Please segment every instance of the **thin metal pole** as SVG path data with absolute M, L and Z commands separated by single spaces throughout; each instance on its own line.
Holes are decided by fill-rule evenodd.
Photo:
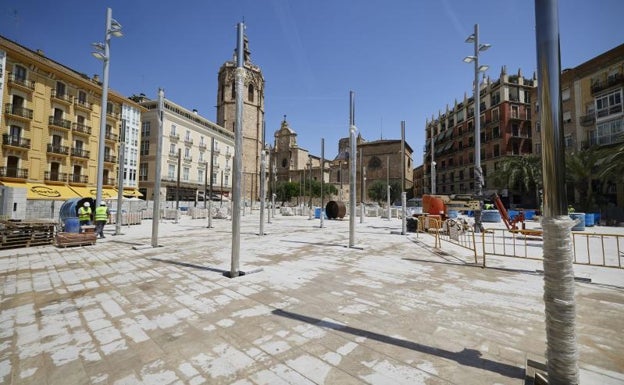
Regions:
M 214 150 L 215 140 L 213 136 L 211 139 L 210 166 L 210 177 L 209 189 L 208 212 L 208 228 L 212 228 L 212 200 L 213 186 L 213 182 L 212 178 L 214 170 Z M 204 194 L 206 200 L 206 194 Z
M 97 177 L 96 192 L 96 205 L 100 203 L 102 199 L 104 165 L 104 158 L 105 144 L 107 104 L 108 93 L 109 75 L 110 53 L 111 24 L 112 18 L 112 9 L 107 7 L 106 18 L 103 64 L 103 79 L 101 105 L 100 127 L 98 149 Z
M 434 144 L 435 140 L 433 124 L 431 127 L 430 137 L 431 143 L 431 161 L 430 165 L 431 169 L 431 194 L 434 195 L 436 194 L 436 165 L 434 153 Z
M 175 205 L 176 210 L 175 223 L 178 223 L 179 197 L 180 199 L 179 193 L 180 187 L 181 165 L 181 159 L 182 155 L 181 148 L 179 148 L 178 151 L 178 158 L 177 171 L 176 192 L 175 194 L 176 206 Z
M 363 160 L 363 153 L 362 148 L 359 149 L 360 161 L 360 214 L 360 223 L 364 223 L 364 211 L 365 213 L 364 206 L 364 181 Z
M 479 54 L 480 50 L 479 39 L 479 28 L 478 24 L 474 24 L 474 85 L 473 92 L 475 120 L 474 139 L 475 146 L 474 155 L 474 189 L 475 197 L 481 202 L 483 179 L 481 164 L 481 142 L 480 133 L 481 129 L 480 114 L 480 98 L 479 75 L 480 70 L 479 63 Z M 481 206 L 474 213 L 475 222 L 474 231 L 477 233 L 481 232 L 482 225 L 481 220 Z
M 158 229 L 160 217 L 160 197 L 161 177 L 162 147 L 164 111 L 164 91 L 161 87 L 158 92 L 158 128 L 156 152 L 154 187 L 153 197 L 154 201 L 152 221 L 152 247 L 158 247 Z
M 313 219 L 312 218 L 312 160 L 310 156 L 308 157 L 309 175 L 309 187 L 308 189 L 309 193 L 308 202 L 308 206 L 309 220 Z
M 356 159 L 357 152 L 356 133 L 357 129 L 355 125 L 354 112 L 355 108 L 354 99 L 354 92 L 350 90 L 350 126 L 349 130 L 350 134 L 350 151 L 349 155 L 350 161 L 350 207 L 349 220 L 350 224 L 349 235 L 349 247 L 353 247 L 355 243 L 355 226 L 356 204 L 356 177 L 357 157 Z
M 235 134 L 235 149 L 233 167 L 232 201 L 233 205 L 232 214 L 232 239 L 231 262 L 230 277 L 234 278 L 239 275 L 240 244 L 240 224 L 241 220 L 240 216 L 241 196 L 242 162 L 242 139 L 243 117 L 243 91 L 244 63 L 243 41 L 244 35 L 244 23 L 238 23 L 237 34 L 237 67 L 235 75 L 236 81 L 236 111 Z
M 259 235 L 262 236 L 264 235 L 264 213 L 265 209 L 266 189 L 265 185 L 266 183 L 266 158 L 265 151 L 264 148 L 261 152 L 261 159 L 260 182 L 260 220 Z
M 120 135 L 119 152 L 118 175 L 118 186 L 117 207 L 115 229 L 115 235 L 121 235 L 122 209 L 123 197 L 124 175 L 125 149 L 125 138 L 126 120 L 122 118 L 122 126 Z M 96 203 L 99 205 L 99 202 Z
M 243 168 L 242 179 L 241 183 L 242 185 L 241 191 L 242 201 L 242 216 L 246 216 L 246 197 L 245 190 L 246 186 L 245 185 L 246 171 L 246 167 Z
M 401 121 L 401 163 L 400 161 L 401 167 L 401 191 L 404 192 L 406 191 L 405 186 L 405 121 Z
M 391 214 L 391 189 L 389 180 L 390 168 L 390 157 L 391 156 L 387 155 L 387 202 L 388 220 L 390 220 Z
M 266 165 L 268 168 L 265 172 L 269 173 L 268 174 L 268 178 L 270 178 L 264 183 L 266 183 L 265 190 L 265 199 L 267 198 L 266 195 L 267 193 L 268 195 L 270 190 L 272 194 L 271 182 L 272 178 L 271 171 L 272 170 L 271 165 L 272 160 L 271 153 L 271 145 L 267 146 L 267 158 Z M 272 223 L 271 221 L 272 211 L 272 207 L 269 206 L 267 209 L 267 223 Z M 270 199 L 267 200 L 270 201 Z
M 573 243 L 570 237 L 572 222 L 567 213 L 567 204 L 565 184 L 565 164 L 563 120 L 562 116 L 560 75 L 561 71 L 558 8 L 558 0 L 535 0 L 538 89 L 542 145 L 542 165 L 544 185 L 544 217 L 542 221 L 544 243 L 543 248 L 545 320 L 547 344 L 546 352 L 548 383 L 556 385 L 565 384 L 579 385 L 578 349 L 575 322 L 576 315 L 575 288 L 573 262 Z
M 407 233 L 406 228 L 406 192 L 402 192 L 401 194 L 402 208 L 402 230 L 401 234 L 404 235 L 408 234 Z
M 207 201 L 206 197 L 208 192 L 207 183 L 208 185 L 208 178 L 209 168 L 207 167 L 206 166 L 205 170 L 203 195 L 204 197 L 204 209 L 208 208 L 207 207 Z
M 324 203 L 324 167 L 325 163 L 324 152 L 324 138 L 321 138 L 321 177 L 320 184 L 321 193 L 320 214 L 320 228 L 324 228 L 324 210 L 325 212 Z

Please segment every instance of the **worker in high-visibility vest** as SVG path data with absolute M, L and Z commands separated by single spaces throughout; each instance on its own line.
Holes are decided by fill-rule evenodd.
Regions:
M 96 227 L 95 231 L 97 236 L 101 238 L 105 238 L 103 231 L 104 227 L 108 220 L 109 214 L 109 210 L 105 201 L 101 201 L 99 206 L 95 210 L 95 223 Z
M 90 207 L 90 203 L 89 202 L 85 202 L 82 207 L 80 207 L 78 211 L 78 215 L 80 226 L 89 225 L 91 225 L 91 217 L 92 211 Z

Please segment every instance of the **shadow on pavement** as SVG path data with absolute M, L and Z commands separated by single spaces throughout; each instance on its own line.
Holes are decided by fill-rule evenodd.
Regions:
M 358 336 L 424 353 L 455 361 L 460 365 L 469 366 L 490 371 L 511 378 L 524 379 L 525 376 L 523 368 L 482 358 L 481 354 L 478 350 L 465 348 L 459 352 L 454 352 L 392 337 L 365 330 L 344 325 L 278 309 L 271 311 L 275 315 L 301 321 L 321 327 L 330 329 Z

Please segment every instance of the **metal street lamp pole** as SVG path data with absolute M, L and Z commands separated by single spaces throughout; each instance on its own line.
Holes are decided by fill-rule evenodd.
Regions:
M 122 209 L 123 196 L 124 176 L 125 147 L 125 137 L 126 121 L 124 118 L 122 121 L 122 126 L 120 135 L 119 152 L 118 175 L 118 186 L 117 207 L 115 229 L 115 235 L 121 235 Z
M 349 247 L 354 247 L 355 242 L 355 238 L 356 192 L 356 169 L 357 163 L 356 159 L 357 149 L 356 135 L 357 129 L 355 125 L 354 113 L 355 107 L 354 96 L 354 92 L 350 90 L 350 125 L 349 129 L 350 137 L 350 151 L 349 155 L 350 165 L 350 194 L 349 219 L 350 223 L 349 240 Z
M 431 194 L 434 195 L 436 194 L 436 164 L 434 156 L 434 147 L 435 149 L 434 142 L 435 142 L 434 131 L 433 126 L 431 126 L 430 138 L 431 142 L 431 176 Z
M 479 29 L 478 24 L 474 24 L 474 32 L 466 39 L 466 43 L 474 43 L 474 52 L 473 56 L 469 56 L 463 59 L 467 63 L 474 62 L 474 84 L 473 91 L 475 128 L 474 126 L 474 142 L 475 146 L 474 155 L 474 190 L 475 198 L 481 201 L 482 189 L 484 183 L 481 165 L 480 123 L 480 98 L 479 73 L 487 70 L 488 66 L 479 66 L 479 53 L 490 48 L 491 44 L 479 44 Z M 482 227 L 481 220 L 481 208 L 475 211 L 475 232 L 480 232 Z
M 162 146 L 164 110 L 164 90 L 159 88 L 158 95 L 158 123 L 157 146 L 156 151 L 155 174 L 154 181 L 153 204 L 154 204 L 152 220 L 152 241 L 151 243 L 152 247 L 158 247 L 158 229 L 160 217 L 160 194 L 161 178 Z
M 103 77 L 101 107 L 100 126 L 98 149 L 97 179 L 96 192 L 96 204 L 102 201 L 103 178 L 104 168 L 105 135 L 106 131 L 106 122 L 109 76 L 110 54 L 110 42 L 111 36 L 122 37 L 121 25 L 112 18 L 112 8 L 107 8 L 106 18 L 105 39 L 104 43 L 92 43 L 96 50 L 92 55 L 103 61 Z

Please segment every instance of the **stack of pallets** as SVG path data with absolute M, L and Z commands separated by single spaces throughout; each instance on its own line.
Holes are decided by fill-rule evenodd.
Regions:
M 48 221 L 35 221 L 37 220 L 21 221 L 5 220 L 0 222 L 0 249 L 19 248 L 52 244 L 54 240 L 55 223 Z
M 86 245 L 94 245 L 96 242 L 96 236 L 95 232 L 72 233 L 68 232 L 58 232 L 56 235 L 56 241 L 55 245 L 58 247 L 83 246 Z

